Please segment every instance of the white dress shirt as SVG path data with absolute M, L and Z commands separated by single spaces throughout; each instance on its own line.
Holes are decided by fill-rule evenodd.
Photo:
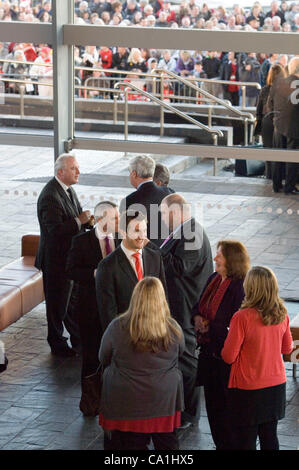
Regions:
M 68 198 L 71 200 L 70 196 L 67 190 L 70 188 L 62 182 L 56 175 L 55 177 L 56 181 L 59 183 L 65 192 Z M 80 230 L 82 225 L 78 217 L 75 217 L 75 219 L 78 225 L 79 230 Z
M 109 234 L 101 232 L 99 228 L 99 224 L 96 224 L 95 227 L 95 234 L 99 241 L 100 246 L 103 258 L 105 258 L 107 255 L 106 251 L 105 238 L 108 237 L 109 239 L 111 250 L 114 251 L 115 247 L 115 245 L 114 238 L 112 233 L 109 233 Z
M 152 184 L 153 180 L 154 179 L 150 179 L 150 180 L 143 181 L 137 186 L 136 190 L 140 189 L 141 186 L 147 183 L 151 182 Z
M 132 256 L 136 253 L 139 252 L 140 254 L 140 260 L 142 271 L 144 274 L 143 264 L 142 253 L 142 249 L 136 251 L 127 249 L 124 245 L 123 240 L 120 245 L 132 267 L 133 268 L 136 275 L 137 276 L 136 266 L 136 262 L 134 257 Z

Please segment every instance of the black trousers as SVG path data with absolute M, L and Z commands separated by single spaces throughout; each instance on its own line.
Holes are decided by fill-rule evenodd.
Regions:
M 273 189 L 277 191 L 282 188 L 282 182 L 285 173 L 285 185 L 284 190 L 286 193 L 291 191 L 295 188 L 297 180 L 298 170 L 299 166 L 298 163 L 286 162 L 273 162 L 273 174 L 272 178 L 273 182 Z M 290 149 L 290 150 L 299 148 L 299 139 L 288 138 L 274 130 L 273 139 L 273 147 L 283 149 Z
M 263 145 L 264 148 L 272 148 L 273 146 L 273 134 L 274 130 L 273 121 L 273 115 L 268 113 L 263 117 L 261 127 L 261 133 Z M 272 162 L 265 161 L 265 175 L 268 179 L 272 179 Z
M 278 421 L 270 421 L 272 422 L 265 423 L 249 426 L 239 427 L 236 429 L 235 440 L 235 450 L 256 450 L 256 446 L 257 438 L 259 438 L 261 450 L 279 450 L 279 443 L 277 435 L 277 427 Z
M 230 366 L 226 364 L 222 360 L 208 355 L 205 360 L 204 390 L 207 414 L 212 436 L 217 450 L 227 450 L 232 449 L 234 440 L 233 437 L 233 430 L 230 424 L 230 418 L 227 405 L 227 388 L 230 371 Z
M 152 434 L 142 433 L 125 432 L 114 430 L 116 431 L 106 432 L 105 430 L 104 437 L 104 450 L 148 450 L 148 446 L 152 438 L 155 450 L 167 450 L 167 451 L 179 449 L 179 444 L 177 435 L 176 431 L 169 433 L 150 433 Z
M 70 301 L 73 289 L 73 281 L 68 280 L 61 271 L 52 271 L 47 269 L 43 269 L 43 282 L 46 305 L 46 312 L 48 327 L 48 331 L 47 340 L 52 350 L 61 350 L 67 346 L 67 338 L 63 336 L 64 326 L 69 333 L 72 346 L 76 348 L 80 346 L 80 339 L 77 321 L 72 303 Z
M 182 421 L 186 420 L 196 424 L 200 417 L 200 388 L 196 385 L 197 379 L 196 337 L 193 329 L 183 329 L 185 341 L 185 350 L 183 354 L 179 359 L 179 369 L 181 370 L 183 377 L 184 399 L 185 409 L 182 413 Z
M 78 307 L 78 321 L 81 343 L 81 351 L 82 363 L 81 378 L 92 374 L 97 370 L 99 363 L 98 355 L 102 336 L 99 313 L 97 307 L 95 293 L 90 292 L 90 302 L 84 302 L 80 301 L 80 305 Z
M 224 99 L 231 101 L 231 104 L 234 106 L 238 106 L 239 104 L 239 91 L 231 92 L 227 90 L 225 90 L 223 95 Z

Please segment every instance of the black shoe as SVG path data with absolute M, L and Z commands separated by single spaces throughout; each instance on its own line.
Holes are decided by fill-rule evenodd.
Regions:
M 78 355 L 76 351 L 74 349 L 67 347 L 63 348 L 57 349 L 51 349 L 51 351 L 52 355 L 60 357 L 74 357 Z
M 275 193 L 279 193 L 282 189 L 282 186 L 276 187 L 278 186 L 273 186 L 273 190 Z
M 296 188 L 293 189 L 288 191 L 289 190 L 285 190 L 284 192 L 286 195 L 291 194 L 299 194 L 299 190 Z

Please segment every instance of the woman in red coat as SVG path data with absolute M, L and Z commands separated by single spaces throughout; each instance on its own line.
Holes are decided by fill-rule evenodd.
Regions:
M 256 441 L 258 436 L 261 450 L 279 450 L 279 444 L 277 434 L 277 422 L 285 416 L 286 388 L 286 377 L 282 354 L 288 354 L 292 352 L 292 338 L 289 326 L 289 319 L 287 311 L 278 294 L 278 285 L 275 275 L 269 268 L 257 266 L 249 270 L 244 282 L 245 298 L 241 306 L 241 310 L 234 314 L 230 323 L 228 335 L 221 353 L 223 359 L 227 364 L 232 364 L 229 381 L 229 407 L 235 435 L 235 448 L 243 450 L 256 450 Z

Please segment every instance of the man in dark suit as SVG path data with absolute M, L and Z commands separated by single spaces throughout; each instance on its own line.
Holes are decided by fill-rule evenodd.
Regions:
M 67 338 L 63 336 L 63 325 L 70 334 L 71 345 L 75 348 L 79 348 L 80 342 L 78 328 L 71 309 L 68 309 L 69 302 L 72 290 L 72 282 L 68 278 L 65 270 L 67 255 L 71 245 L 72 237 L 80 232 L 88 222 L 90 217 L 90 211 L 83 211 L 77 197 L 72 185 L 77 183 L 80 173 L 78 163 L 75 157 L 69 154 L 63 154 L 55 161 L 55 177 L 48 182 L 42 191 L 38 199 L 37 210 L 40 227 L 40 241 L 35 266 L 43 271 L 43 279 L 48 327 L 48 334 L 47 339 L 53 354 L 68 357 L 77 353 L 67 345 Z
M 199 299 L 207 280 L 213 271 L 212 253 L 209 240 L 202 226 L 195 221 L 191 214 L 190 206 L 183 197 L 177 194 L 171 194 L 164 199 L 161 204 L 162 219 L 169 228 L 170 234 L 160 248 L 162 254 L 165 272 L 170 310 L 172 315 L 180 325 L 184 334 L 186 347 L 183 355 L 179 360 L 179 366 L 182 372 L 183 376 L 185 403 L 185 410 L 182 415 L 182 427 L 186 427 L 197 422 L 200 414 L 199 403 L 199 389 L 196 385 L 197 364 L 196 351 L 196 338 L 193 326 L 191 322 L 191 312 L 194 305 Z
M 73 237 L 71 248 L 68 255 L 66 269 L 67 274 L 69 278 L 77 283 L 77 303 L 75 308 L 78 312 L 78 322 L 80 333 L 82 352 L 82 358 L 81 381 L 82 394 L 80 404 L 81 411 L 86 415 L 92 415 L 99 410 L 93 410 L 88 405 L 90 401 L 88 394 L 85 377 L 95 373 L 99 365 L 98 354 L 102 336 L 102 332 L 97 305 L 95 283 L 95 276 L 97 267 L 100 261 L 110 254 L 120 243 L 117 235 L 118 229 L 118 208 L 113 202 L 107 201 L 102 201 L 95 206 L 94 215 L 96 224 L 92 230 L 82 233 Z
M 146 246 L 148 241 L 147 234 L 146 217 L 141 213 L 131 212 L 130 210 L 120 215 L 120 227 L 119 231 L 123 239 L 120 245 L 107 257 L 99 263 L 96 275 L 96 293 L 102 331 L 104 332 L 110 322 L 118 315 L 125 312 L 128 309 L 132 293 L 137 282 L 146 276 L 153 276 L 159 278 L 166 289 L 165 275 L 162 258 L 159 250 L 150 248 Z
M 168 169 L 166 165 L 163 164 L 158 162 L 159 163 L 156 163 L 154 175 L 153 180 L 156 185 L 159 186 L 167 187 L 170 192 L 170 193 L 174 193 L 175 191 L 169 187 L 170 175 L 169 169 Z
M 274 112 L 274 116 L 273 121 L 274 125 L 273 144 L 273 148 L 282 148 L 292 150 L 299 149 L 299 95 L 298 91 L 299 73 L 299 55 L 291 59 L 288 65 L 289 73 L 289 77 L 276 80 L 271 88 L 267 104 L 269 106 L 269 110 Z M 285 167 L 285 183 L 284 190 L 285 194 L 299 194 L 299 191 L 296 186 L 298 175 L 298 163 L 294 162 L 275 162 L 273 165 L 273 188 L 274 192 L 279 192 L 282 188 L 282 181 Z
M 171 190 L 165 186 L 157 186 L 153 180 L 155 168 L 155 161 L 150 157 L 141 155 L 136 157 L 130 161 L 129 167 L 130 175 L 130 184 L 137 189 L 121 201 L 120 206 L 120 214 L 130 208 L 142 211 L 146 216 L 148 221 L 147 230 L 147 236 L 155 245 L 160 246 L 164 238 L 163 235 L 164 230 L 161 226 L 161 215 L 159 209 L 159 205 L 164 197 L 171 193 Z
M 238 86 L 234 85 L 233 84 L 234 81 L 239 81 L 239 71 L 238 62 L 234 51 L 229 51 L 226 57 L 224 55 L 223 61 L 220 68 L 220 79 L 227 81 L 232 81 L 231 85 L 223 85 L 223 91 L 224 99 L 231 101 L 233 106 L 239 106 L 239 95 Z

